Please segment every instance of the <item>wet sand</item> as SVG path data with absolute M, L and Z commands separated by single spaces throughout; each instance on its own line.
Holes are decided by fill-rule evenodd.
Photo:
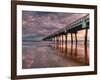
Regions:
M 55 48 L 54 43 L 55 42 L 48 42 L 44 41 L 42 42 L 23 42 L 22 53 L 22 64 L 23 62 L 22 67 L 23 69 L 27 69 L 28 67 L 28 69 L 33 68 L 42 68 L 57 67 L 63 67 L 78 66 L 83 66 L 87 64 L 85 64 L 81 61 L 80 60 L 84 59 L 84 55 L 82 54 L 85 53 L 81 49 L 81 54 L 79 54 L 80 50 L 79 52 L 80 48 L 77 53 L 78 53 L 77 60 L 76 57 L 71 58 L 73 57 L 69 55 L 71 50 L 69 46 L 68 48 L 68 52 L 66 53 L 61 51 L 60 48 Z M 73 52 L 74 54 L 74 50 L 73 48 Z

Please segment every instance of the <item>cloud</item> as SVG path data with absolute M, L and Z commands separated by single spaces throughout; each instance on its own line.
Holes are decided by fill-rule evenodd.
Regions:
M 85 16 L 87 14 L 73 13 L 65 13 L 57 12 L 59 13 L 55 12 L 44 12 L 30 11 L 22 11 L 22 34 L 24 35 L 28 35 L 26 34 L 31 35 L 32 35 L 36 34 L 37 36 L 41 34 L 41 38 L 43 35 L 43 37 L 52 33 L 53 33 L 58 30 L 65 27 L 66 26 L 76 20 L 80 18 L 81 17 Z

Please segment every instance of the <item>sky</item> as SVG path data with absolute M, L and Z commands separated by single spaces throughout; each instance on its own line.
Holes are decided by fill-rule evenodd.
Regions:
M 83 13 L 85 14 L 81 13 L 71 13 L 55 12 L 41 12 L 37 11 L 39 12 L 35 11 L 22 11 L 22 33 L 23 39 L 29 39 L 36 40 L 40 40 L 46 36 L 55 32 L 62 28 L 63 28 L 69 24 L 82 17 L 88 14 Z M 82 35 L 81 33 L 80 35 Z

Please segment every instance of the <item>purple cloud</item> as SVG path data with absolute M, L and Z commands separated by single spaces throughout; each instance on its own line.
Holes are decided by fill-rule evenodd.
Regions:
M 22 31 L 23 29 L 22 34 L 25 35 L 32 35 L 36 34 L 37 36 L 41 34 L 42 37 L 43 35 L 43 37 L 52 33 L 53 33 L 58 30 L 65 27 L 66 26 L 76 20 L 88 14 L 76 13 L 65 13 L 57 12 L 59 13 L 55 12 L 44 12 L 30 11 L 23 11 L 22 14 Z

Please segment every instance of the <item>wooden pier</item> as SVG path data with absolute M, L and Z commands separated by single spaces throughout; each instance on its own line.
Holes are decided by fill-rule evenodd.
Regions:
M 51 40 L 55 42 L 55 46 L 57 50 L 58 48 L 61 52 L 66 54 L 67 56 L 68 48 L 68 44 L 67 46 L 68 42 L 68 35 L 71 35 L 71 49 L 70 56 L 72 57 L 73 56 L 77 57 L 78 53 L 77 55 L 77 51 L 78 45 L 77 47 L 78 43 L 78 36 L 77 35 L 78 31 L 85 30 L 84 41 L 84 61 L 83 62 L 87 64 L 89 64 L 89 57 L 87 51 L 87 38 L 89 26 L 89 15 L 87 15 L 79 19 L 68 25 L 54 33 L 47 36 L 43 39 L 43 40 L 47 41 L 45 40 L 50 41 L 48 40 L 52 41 Z M 73 54 L 73 40 L 75 40 L 75 51 Z M 63 46 L 64 44 L 65 46 L 66 47 Z M 65 40 L 64 38 L 65 36 Z

